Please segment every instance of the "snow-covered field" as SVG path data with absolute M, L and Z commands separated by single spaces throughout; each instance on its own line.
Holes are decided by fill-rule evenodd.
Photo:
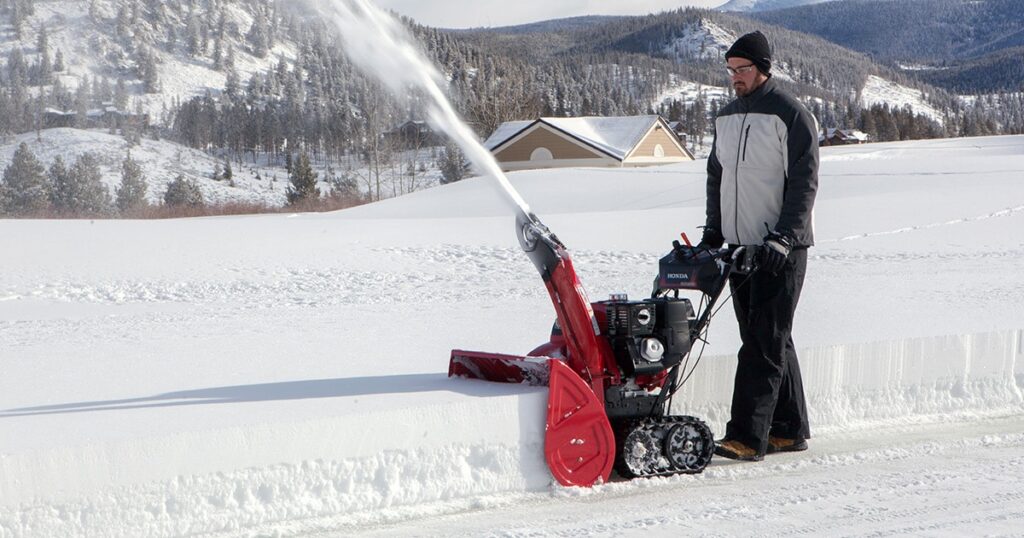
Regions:
M 508 206 L 490 180 L 473 179 L 334 214 L 273 215 L 167 221 L 0 221 L 0 537 L 101 536 L 349 536 L 462 535 L 543 536 L 732 535 L 1019 535 L 1024 525 L 1024 249 L 1024 135 L 825 148 L 816 218 L 817 234 L 796 327 L 815 435 L 808 453 L 773 456 L 758 464 L 714 460 L 703 475 L 611 483 L 588 490 L 555 488 L 541 458 L 546 389 L 446 378 L 447 356 L 452 347 L 520 353 L 544 340 L 554 314 L 536 272 L 516 245 Z M 681 230 L 695 236 L 704 216 L 704 161 L 655 168 L 534 171 L 513 174 L 510 181 L 573 252 L 580 277 L 594 300 L 616 291 L 643 297 L 665 247 Z M 713 324 L 704 360 L 675 407 L 705 417 L 719 434 L 727 413 L 737 336 L 727 308 Z

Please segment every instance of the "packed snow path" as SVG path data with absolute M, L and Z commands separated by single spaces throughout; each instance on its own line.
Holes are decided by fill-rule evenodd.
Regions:
M 554 501 L 578 504 L 573 520 L 635 522 L 645 488 L 666 488 L 686 499 L 690 483 L 771 492 L 781 459 L 747 467 L 715 466 L 701 477 L 614 484 L 592 493 L 552 489 L 541 451 L 546 390 L 445 378 L 451 348 L 520 353 L 545 340 L 554 313 L 535 270 L 516 245 L 506 203 L 487 180 L 473 179 L 369 206 L 327 215 L 279 215 L 163 221 L 0 221 L 0 537 L 242 535 L 374 531 L 373 524 L 496 506 L 496 528 L 506 507 Z M 1020 461 L 1020 443 L 998 418 L 1022 415 L 1024 378 L 1024 136 L 1010 136 L 824 149 L 815 246 L 795 329 L 815 431 L 814 450 L 790 473 L 812 493 L 807 501 L 778 507 L 793 519 L 829 523 L 815 499 L 834 487 L 866 513 L 917 509 L 913 495 L 893 505 L 884 495 L 858 497 L 852 483 L 885 483 L 886 476 L 928 474 L 943 457 L 958 481 L 981 475 L 997 493 L 1015 469 L 968 471 L 969 460 L 955 460 L 956 447 L 974 447 L 983 461 Z M 512 175 L 510 180 L 570 249 L 583 283 L 595 300 L 617 292 L 647 295 L 657 259 L 681 230 L 694 236 L 704 217 L 703 161 L 659 168 L 534 171 Z M 704 359 L 676 406 L 706 419 L 720 433 L 726 417 L 737 336 L 727 309 L 713 325 Z M 736 490 L 718 506 L 722 513 L 758 515 L 763 502 Z M 623 489 L 634 509 L 614 518 L 601 499 Z M 984 523 L 994 535 L 1022 527 L 1001 504 L 991 513 L 1007 520 Z M 967 506 L 991 495 L 968 488 L 957 498 L 951 488 L 941 496 Z M 791 532 L 791 518 L 757 520 L 766 533 Z M 975 423 L 995 426 L 950 438 L 942 432 Z M 945 520 L 950 533 L 972 532 L 978 522 Z M 833 478 L 830 458 L 853 462 Z M 444 535 L 443 522 L 430 520 L 423 527 Z M 474 533 L 453 515 L 453 530 Z M 921 424 L 923 439 L 902 429 Z M 942 523 L 929 511 L 920 525 Z
M 476 536 L 527 537 L 724 536 L 761 535 L 784 536 L 916 536 L 957 535 L 967 530 L 974 536 L 1019 536 L 1024 526 L 1024 416 L 1015 415 L 1003 418 L 895 427 L 891 426 L 833 434 L 814 440 L 811 452 L 772 455 L 764 462 L 754 464 L 718 459 L 701 475 L 614 483 L 588 491 L 557 489 L 552 492 L 476 500 L 475 505 L 443 504 L 377 515 L 382 519 L 414 518 L 412 522 L 377 525 L 373 530 L 359 532 L 357 527 L 337 522 L 335 530 L 323 530 L 330 522 L 308 523 L 303 532 L 315 537 L 366 536 Z M 414 516 L 434 510 L 432 519 Z

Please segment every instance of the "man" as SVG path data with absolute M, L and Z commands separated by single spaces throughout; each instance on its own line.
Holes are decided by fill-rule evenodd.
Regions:
M 730 286 L 741 339 L 730 418 L 724 438 L 716 445 L 716 455 L 734 459 L 760 461 L 766 453 L 805 450 L 810 434 L 801 377 L 791 332 L 794 314 L 805 275 L 808 247 L 813 246 L 812 211 L 817 188 L 818 150 L 816 120 L 797 100 L 778 89 L 771 77 L 771 51 L 765 36 L 758 31 L 740 37 L 726 53 L 727 68 L 738 98 L 721 110 L 716 119 L 716 137 L 708 160 L 707 221 L 701 244 L 716 249 L 724 244 L 762 247 L 757 270 L 751 274 L 731 274 Z

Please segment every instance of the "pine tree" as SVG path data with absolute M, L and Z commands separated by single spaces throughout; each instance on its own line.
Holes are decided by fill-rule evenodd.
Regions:
M 65 69 L 64 62 L 64 58 L 62 50 L 58 49 L 56 53 L 53 68 L 53 72 L 63 72 Z
M 246 37 L 252 47 L 253 54 L 260 58 L 265 58 L 269 52 L 271 45 L 268 24 L 265 16 L 262 11 L 258 11 L 255 17 L 252 25 Z
M 200 56 L 202 52 L 201 50 L 202 40 L 199 18 L 194 15 L 189 18 L 186 28 L 186 46 L 188 51 L 191 56 L 196 57 Z
M 354 178 L 347 174 L 343 174 L 335 176 L 331 176 L 328 181 L 331 188 L 328 196 L 333 200 L 338 201 L 357 203 L 362 199 L 358 183 Z
M 147 207 L 146 195 L 147 185 L 141 166 L 133 159 L 129 153 L 122 163 L 121 178 L 120 186 L 116 190 L 116 205 L 123 215 Z
M 222 46 L 222 41 L 220 38 L 216 38 L 214 42 L 213 59 L 214 65 L 214 69 L 221 72 L 224 68 L 224 56 Z
M 447 184 L 462 180 L 467 176 L 470 170 L 470 165 L 461 150 L 457 147 L 453 145 L 447 145 L 444 149 L 438 163 L 442 176 L 440 180 L 440 184 Z
M 202 207 L 205 203 L 203 196 L 198 186 L 194 181 L 186 179 L 183 175 L 179 174 L 172 182 L 168 184 L 167 189 L 164 195 L 164 201 L 165 205 L 175 207 Z
M 157 58 L 155 52 L 150 50 L 146 47 L 139 47 L 136 58 L 138 76 L 143 82 L 145 93 L 160 93 L 160 88 L 159 73 L 157 65 Z
M 43 86 L 52 84 L 53 80 L 52 74 L 53 68 L 50 61 L 47 32 L 44 25 L 40 30 L 37 40 L 37 49 L 40 55 L 37 70 L 37 85 Z
M 50 196 L 50 204 L 58 211 L 62 211 L 62 193 L 68 189 L 67 184 L 69 181 L 67 168 L 61 156 L 57 155 L 47 171 L 48 179 L 51 187 Z
M 89 87 L 90 87 L 88 74 L 80 81 L 75 93 L 74 105 L 76 113 L 76 127 L 85 128 L 88 122 L 88 113 L 91 97 Z
M 128 95 L 127 88 L 123 79 L 118 77 L 116 84 L 113 99 L 114 107 L 121 111 L 124 111 L 128 109 Z
M 130 32 L 130 24 L 129 15 L 124 5 L 118 9 L 115 22 L 115 35 L 124 42 L 125 42 Z
M 50 204 L 51 185 L 47 177 L 45 168 L 23 141 L 15 151 L 11 164 L 4 170 L 2 182 L 0 182 L 0 212 L 15 215 L 25 215 L 39 212 L 48 208 Z
M 234 70 L 235 66 L 235 50 L 233 45 L 229 44 L 228 47 L 226 57 L 223 65 L 224 69 L 229 70 Z
M 168 26 L 167 32 L 167 36 L 164 49 L 171 54 L 175 53 L 176 45 L 177 45 L 178 35 L 176 30 L 173 24 Z
M 63 163 L 59 156 L 51 167 L 51 177 L 53 181 L 53 200 L 55 209 L 64 214 L 71 215 L 98 215 L 106 213 L 110 209 L 111 203 L 110 194 L 102 179 L 102 173 L 99 167 L 99 162 L 95 155 L 88 152 L 79 157 L 69 170 L 63 170 Z
M 233 184 L 233 171 L 231 166 L 230 159 L 225 160 L 223 173 L 222 177 Z
M 320 192 L 317 186 L 317 174 L 312 169 L 308 154 L 303 151 L 292 164 L 292 170 L 289 176 L 290 186 L 287 192 L 288 204 L 293 205 L 304 202 L 318 200 L 320 196 Z
M 233 67 L 228 70 L 225 87 L 225 95 L 227 96 L 228 100 L 234 102 L 241 96 L 241 83 L 238 75 Z

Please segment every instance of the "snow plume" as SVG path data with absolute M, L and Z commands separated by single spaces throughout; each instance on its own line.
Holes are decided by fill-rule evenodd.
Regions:
M 368 0 L 307 0 L 317 13 L 336 26 L 349 59 L 364 72 L 377 78 L 396 96 L 405 95 L 411 88 L 420 91 L 427 97 L 428 119 L 434 127 L 444 131 L 462 150 L 479 174 L 495 178 L 509 199 L 523 212 L 529 213 L 529 207 L 508 181 L 491 154 L 478 141 L 474 133 L 461 120 L 441 88 L 447 83 L 440 73 L 415 44 L 415 40 L 401 23 Z

